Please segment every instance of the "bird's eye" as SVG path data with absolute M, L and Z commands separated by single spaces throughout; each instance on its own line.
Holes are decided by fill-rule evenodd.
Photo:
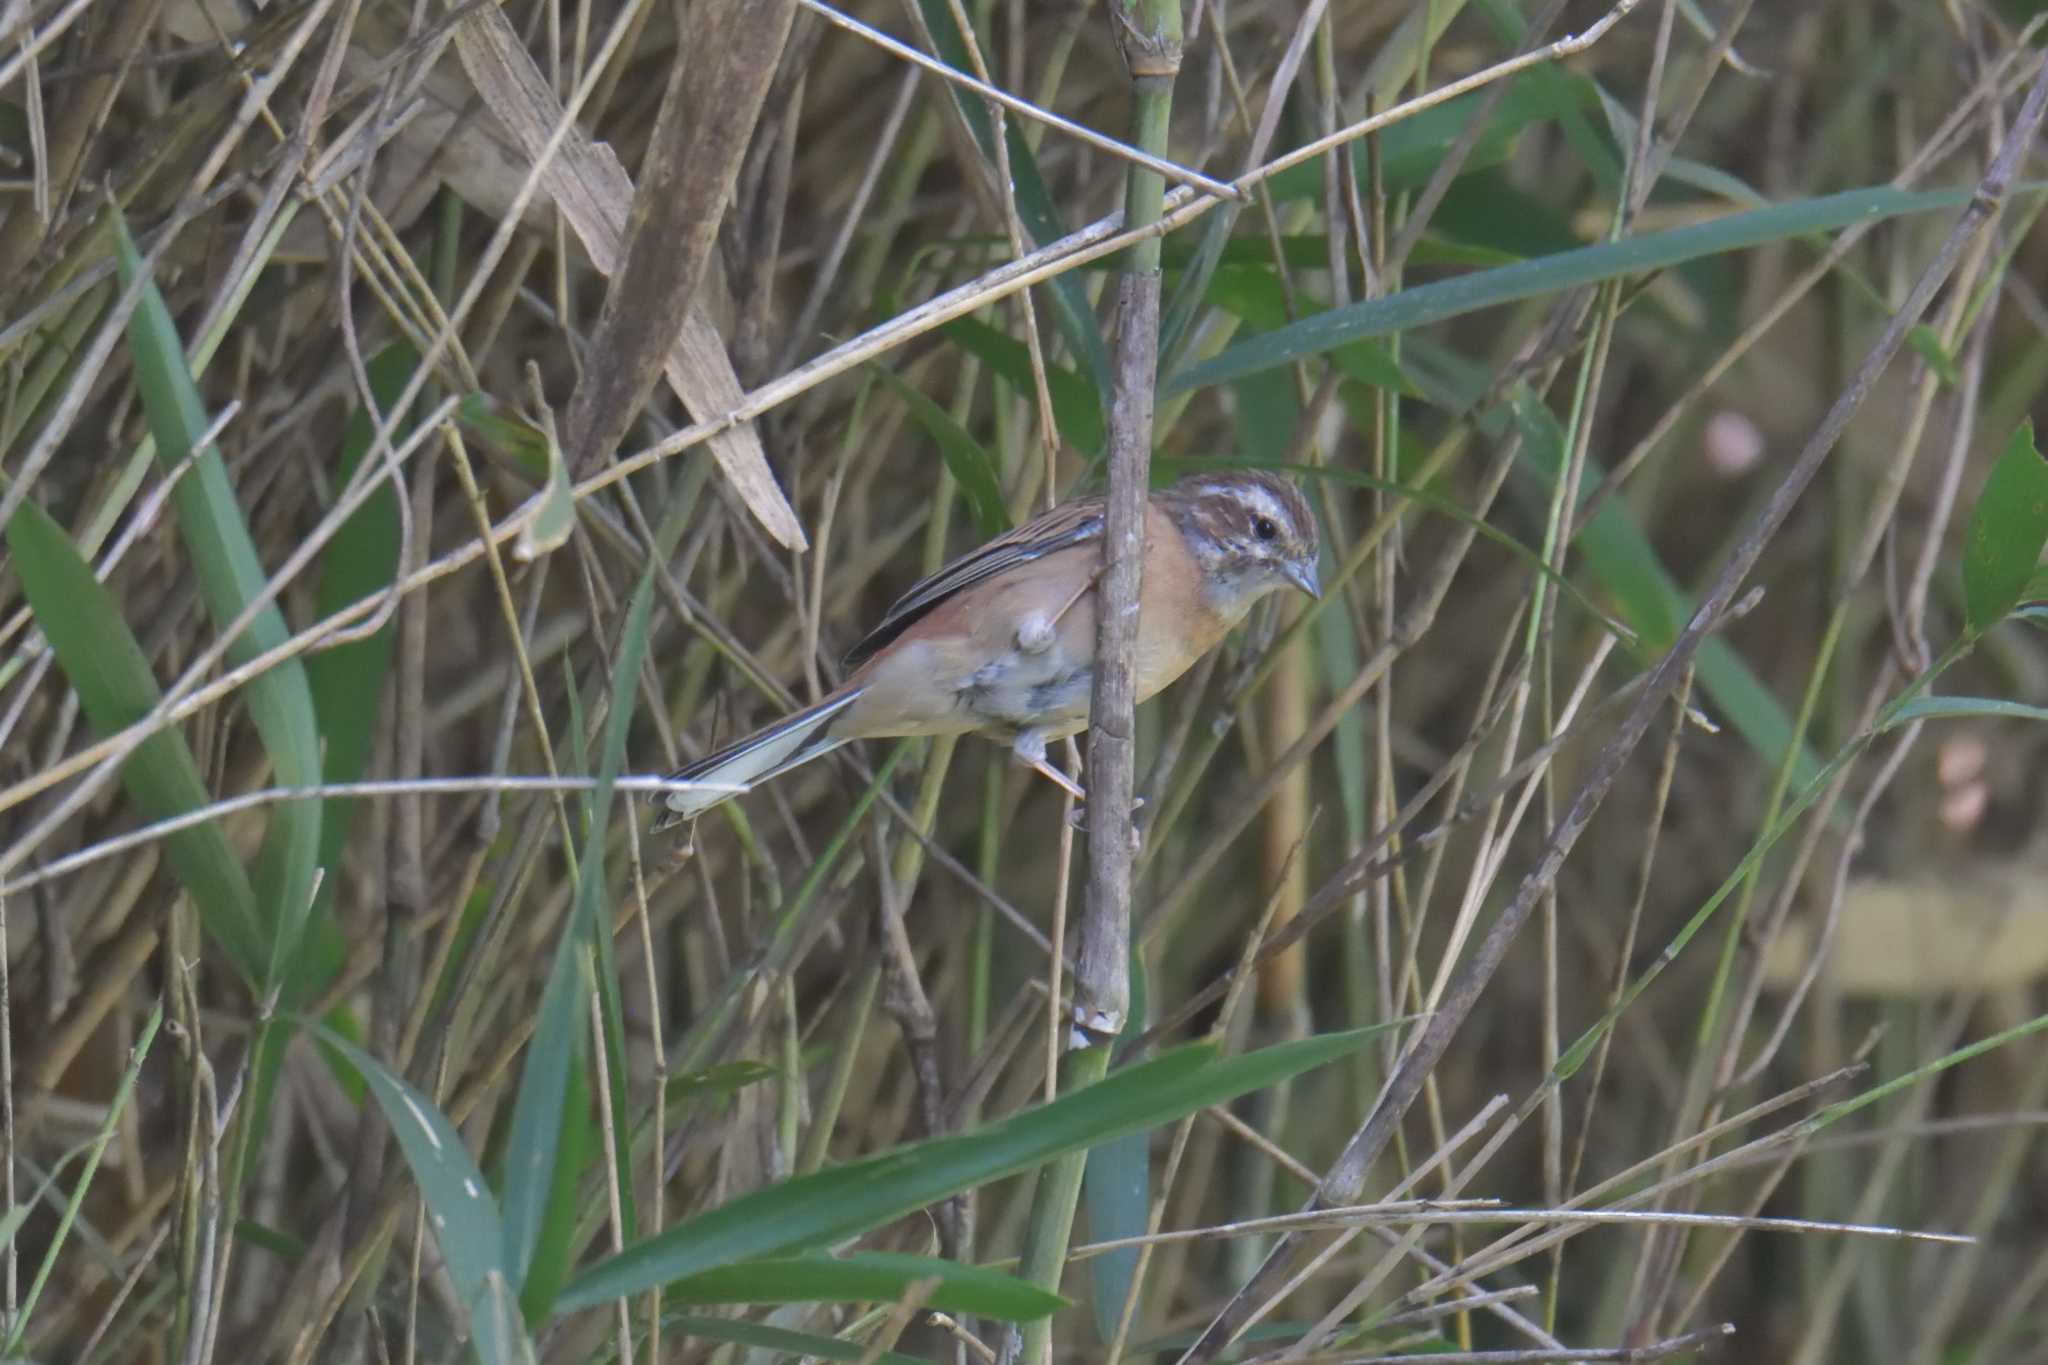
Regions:
M 1276 524 L 1271 518 L 1262 515 L 1254 518 L 1253 529 L 1257 538 L 1262 541 L 1272 541 L 1278 536 L 1278 528 Z

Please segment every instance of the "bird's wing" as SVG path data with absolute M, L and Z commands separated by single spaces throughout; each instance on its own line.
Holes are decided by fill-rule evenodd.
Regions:
M 916 584 L 894 603 L 881 620 L 846 656 L 845 667 L 857 668 L 895 640 L 912 625 L 954 594 L 1014 567 L 1055 552 L 1100 539 L 1103 525 L 1103 502 L 1099 496 L 1066 502 L 982 545 Z

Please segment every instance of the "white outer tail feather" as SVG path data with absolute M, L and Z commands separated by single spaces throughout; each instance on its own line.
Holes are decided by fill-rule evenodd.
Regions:
M 848 743 L 845 738 L 822 737 L 821 731 L 860 695 L 861 689 L 853 689 L 789 716 L 677 771 L 669 780 L 687 784 L 664 792 L 666 812 L 653 828 L 658 830 L 692 817 Z

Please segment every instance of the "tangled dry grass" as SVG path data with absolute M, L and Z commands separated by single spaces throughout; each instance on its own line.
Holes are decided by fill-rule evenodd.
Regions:
M 2037 574 L 2024 431 L 2048 376 L 2038 0 L 1190 2 L 1176 65 L 1116 27 L 1132 3 L 383 4 L 380 0 L 0 0 L 0 1006 L 6 1184 L 0 1359 L 93 1360 L 1385 1359 L 2023 1361 L 2043 1352 L 2048 867 L 2039 722 L 2048 691 Z M 1156 477 L 1219 463 L 1296 468 L 1324 524 L 1323 601 L 1275 605 L 1136 717 L 1130 1028 L 1059 1075 L 1074 948 L 1116 921 L 1057 793 L 978 740 L 866 745 L 713 812 L 679 840 L 646 833 L 658 775 L 833 685 L 842 652 L 911 580 L 1011 522 L 1146 456 Z M 1128 299 L 1152 252 L 1162 273 L 1157 365 Z

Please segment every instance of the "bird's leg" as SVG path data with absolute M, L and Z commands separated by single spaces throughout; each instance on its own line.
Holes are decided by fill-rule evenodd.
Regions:
M 1028 729 L 1019 732 L 1012 743 L 1013 756 L 1017 762 L 1049 779 L 1075 799 L 1077 803 L 1086 803 L 1086 790 L 1076 781 L 1050 764 L 1046 756 L 1046 738 L 1042 730 Z
M 1087 795 L 1085 789 L 1071 777 L 1051 765 L 1046 759 L 1046 742 L 1043 733 L 1035 730 L 1019 732 L 1011 747 L 1017 761 L 1051 780 L 1074 798 L 1076 803 L 1067 816 L 1069 823 L 1077 829 L 1085 829 Z M 1142 833 L 1136 821 L 1136 811 L 1144 805 L 1143 797 L 1134 797 L 1132 803 L 1132 818 L 1130 834 L 1134 855 L 1142 846 Z
M 1098 567 L 1070 596 L 1058 609 L 1050 613 L 1031 613 L 1018 623 L 1014 638 L 1018 652 L 1030 655 L 1042 654 L 1054 641 L 1058 624 L 1063 618 L 1089 591 L 1093 590 L 1102 575 L 1103 569 Z M 1043 743 L 1041 739 L 1040 748 L 1042 757 Z

